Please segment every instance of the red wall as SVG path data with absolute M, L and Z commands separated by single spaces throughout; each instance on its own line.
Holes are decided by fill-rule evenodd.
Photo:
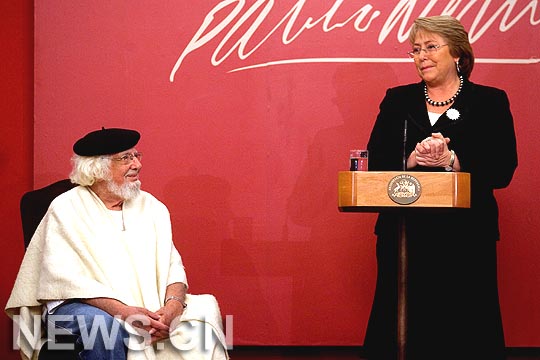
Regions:
M 33 158 L 33 89 L 33 0 L 9 0 L 0 2 L 0 36 L 3 56 L 0 77 L 0 111 L 2 139 L 0 149 L 0 187 L 2 191 L 2 200 L 0 204 L 0 217 L 2 221 L 2 251 L 0 255 L 0 274 L 1 272 L 0 303 L 4 306 L 10 293 L 24 250 L 19 211 L 19 200 L 23 192 L 32 188 Z M 6 315 L 0 317 L 0 358 L 8 360 L 20 359 L 19 353 L 11 350 L 12 334 L 12 323 Z
M 355 31 L 354 24 L 330 28 L 359 10 L 358 2 L 344 2 L 325 28 L 322 22 L 310 29 L 300 30 L 307 18 L 320 19 L 336 1 L 312 2 L 300 10 L 288 36 L 282 37 L 284 24 L 272 31 L 298 1 L 285 1 L 273 6 L 248 42 L 245 37 L 254 18 L 242 25 L 226 42 L 226 35 L 254 2 L 241 7 L 235 2 L 214 14 L 215 18 L 199 36 L 195 35 L 214 8 L 226 2 L 205 0 L 196 2 L 166 2 L 159 5 L 125 1 L 97 1 L 88 6 L 68 1 L 35 4 L 35 119 L 34 180 L 37 187 L 67 175 L 72 142 L 81 134 L 107 125 L 137 128 L 144 134 L 138 149 L 144 153 L 143 187 L 164 201 L 171 210 L 176 245 L 184 257 L 193 293 L 213 292 L 220 302 L 224 315 L 234 315 L 234 344 L 295 345 L 362 345 L 375 279 L 374 214 L 347 214 L 337 212 L 337 172 L 347 168 L 349 149 L 365 146 L 380 101 L 387 87 L 418 80 L 411 63 L 404 55 L 409 48 L 397 25 L 386 33 L 383 29 L 393 7 L 374 3 L 369 15 L 381 12 L 368 27 L 364 20 Z M 470 31 L 478 61 L 471 80 L 506 89 L 515 118 L 521 164 L 510 187 L 499 191 L 502 237 L 499 247 L 501 303 L 508 346 L 540 346 L 540 292 L 539 205 L 534 191 L 539 175 L 535 158 L 540 146 L 532 134 L 538 133 L 539 102 L 533 100 L 540 79 L 539 62 L 525 60 L 538 57 L 540 50 L 538 23 L 529 19 L 539 5 L 523 2 L 510 12 L 500 0 L 486 7 L 482 17 L 479 3 L 470 7 L 461 20 Z M 17 87 L 22 93 L 3 114 L 17 133 L 24 133 L 23 143 L 9 135 L 9 161 L 26 154 L 7 173 L 19 175 L 6 180 L 27 182 L 9 186 L 12 202 L 1 205 L 13 226 L 10 234 L 17 244 L 4 253 L 7 277 L 2 296 L 6 298 L 23 251 L 18 214 L 18 199 L 29 184 L 32 144 L 28 123 L 31 119 L 30 74 L 16 72 Z M 11 11 L 19 13 L 19 23 L 10 26 L 15 66 L 31 66 L 29 50 L 16 30 L 31 20 L 28 9 L 13 5 Z M 320 61 L 273 64 L 274 60 L 316 58 Z M 429 1 L 420 1 L 411 11 L 411 19 L 418 15 Z M 487 156 L 496 156 L 496 147 L 484 139 Z M 2 84 L 3 91 L 9 98 L 14 97 L 13 87 Z M 236 5 L 239 15 L 231 22 L 226 19 Z M 441 13 L 446 2 L 442 2 L 428 14 Z M 363 57 L 382 59 L 364 62 Z M 241 40 L 246 47 L 234 47 Z M 499 10 L 509 15 L 505 21 Z M 173 69 L 180 57 L 180 68 Z

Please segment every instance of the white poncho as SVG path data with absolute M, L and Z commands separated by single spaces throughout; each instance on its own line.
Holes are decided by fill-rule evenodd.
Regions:
M 38 227 L 27 250 L 6 308 L 6 313 L 12 318 L 18 314 L 26 329 L 33 329 L 33 322 L 39 320 L 43 304 L 49 301 L 82 298 L 96 298 L 100 297 L 116 299 L 128 305 L 142 307 L 155 311 L 163 306 L 167 285 L 178 282 L 187 283 L 182 260 L 172 241 L 170 217 L 167 207 L 150 194 L 143 191 L 136 199 L 124 202 L 122 213 L 123 225 L 119 224 L 111 212 L 89 188 L 79 186 L 57 197 L 51 204 L 47 213 Z M 128 351 L 128 359 L 227 359 L 220 312 L 214 297 L 210 295 L 188 295 L 186 299 L 188 306 L 182 316 L 182 320 L 210 327 L 217 340 L 212 348 L 207 350 L 195 348 L 190 351 L 179 349 L 184 337 L 192 339 L 194 334 L 182 334 L 183 325 L 172 332 L 170 341 L 158 346 L 148 346 L 142 351 Z M 32 339 L 21 338 L 19 343 L 23 357 L 30 358 L 35 356 L 40 346 Z

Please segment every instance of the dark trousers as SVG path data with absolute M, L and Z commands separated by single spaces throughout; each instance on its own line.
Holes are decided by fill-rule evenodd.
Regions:
M 420 230 L 407 231 L 408 257 L 408 285 L 407 300 L 408 304 L 407 351 L 407 359 L 413 360 L 428 359 L 486 359 L 495 360 L 504 359 L 505 346 L 498 294 L 497 273 L 496 241 L 486 241 L 468 236 L 453 236 L 450 230 L 446 231 L 439 229 L 436 233 Z M 386 360 L 397 359 L 397 293 L 398 231 L 379 235 L 377 242 L 377 278 L 376 289 L 364 344 L 369 359 L 381 359 Z

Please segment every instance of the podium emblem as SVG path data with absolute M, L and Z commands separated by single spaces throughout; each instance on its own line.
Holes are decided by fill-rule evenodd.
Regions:
M 387 193 L 391 200 L 398 204 L 405 205 L 412 204 L 420 198 L 422 189 L 420 183 L 417 178 L 409 174 L 401 174 L 394 177 L 389 181 L 387 189 Z

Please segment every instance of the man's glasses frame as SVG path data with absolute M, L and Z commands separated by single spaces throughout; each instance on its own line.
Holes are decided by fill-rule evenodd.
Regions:
M 143 154 L 140 152 L 135 152 L 133 153 L 127 153 L 119 157 L 110 157 L 110 159 L 116 161 L 121 162 L 126 165 L 131 163 L 135 157 L 140 163 Z

